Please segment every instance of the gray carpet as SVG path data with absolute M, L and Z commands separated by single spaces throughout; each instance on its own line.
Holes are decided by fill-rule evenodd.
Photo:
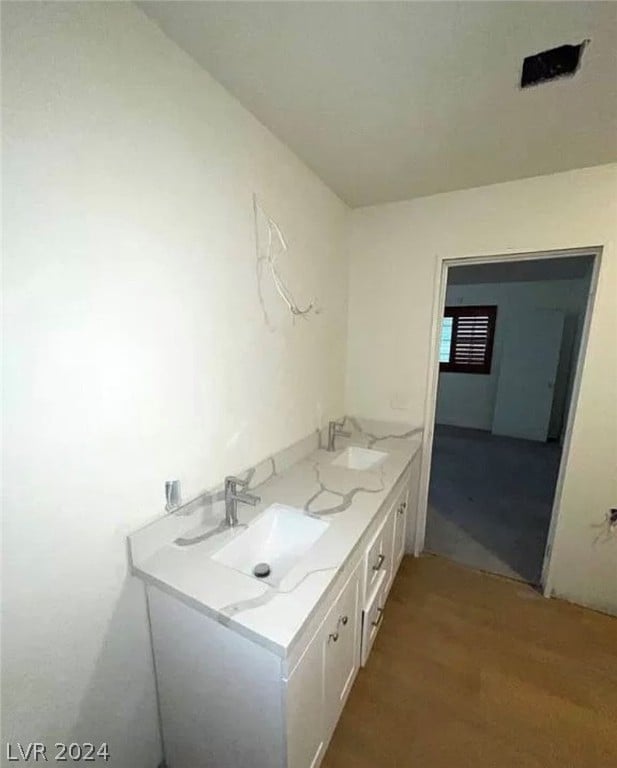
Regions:
M 426 549 L 472 567 L 537 584 L 539 582 L 561 452 L 561 447 L 555 443 L 548 444 L 497 436 L 482 431 L 437 425 L 435 431 L 426 536 Z

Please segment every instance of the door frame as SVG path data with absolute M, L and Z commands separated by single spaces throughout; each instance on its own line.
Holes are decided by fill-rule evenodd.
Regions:
M 418 556 L 424 550 L 435 421 L 439 370 L 439 345 L 441 325 L 445 304 L 448 272 L 451 267 L 586 256 L 593 256 L 592 270 L 572 390 L 566 421 L 559 470 L 555 490 L 541 576 L 541 585 L 544 596 L 550 597 L 552 590 L 551 558 L 561 503 L 564 479 L 569 455 L 573 424 L 578 403 L 582 372 L 586 355 L 591 319 L 593 313 L 603 246 L 596 245 L 584 248 L 530 252 L 485 256 L 474 256 L 451 258 L 436 256 L 434 290 L 427 383 L 424 413 L 424 426 L 422 445 L 422 463 L 416 523 L 414 554 Z

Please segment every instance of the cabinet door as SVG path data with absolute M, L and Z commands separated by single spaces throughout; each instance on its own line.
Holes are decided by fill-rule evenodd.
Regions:
M 318 631 L 292 673 L 287 683 L 287 768 L 311 768 L 318 765 L 323 755 L 324 747 L 324 677 L 323 673 L 324 651 L 323 634 Z
M 405 550 L 405 541 L 408 501 L 408 488 L 406 487 L 394 506 L 394 529 L 393 576 L 395 575 Z
M 357 568 L 334 604 L 324 624 L 324 653 L 325 661 L 324 668 L 326 735 L 328 738 L 335 726 L 359 668 L 360 646 L 359 581 L 359 572 Z
M 412 461 L 409 473 L 406 522 L 406 544 L 405 548 L 407 552 L 419 554 L 416 550 L 416 538 L 417 514 L 419 490 L 421 467 L 421 450 L 418 450 Z
M 383 530 L 382 543 L 382 552 L 385 558 L 384 562 L 386 590 L 389 590 L 391 584 L 396 570 L 394 559 L 394 544 L 395 508 L 393 507 L 388 512 Z

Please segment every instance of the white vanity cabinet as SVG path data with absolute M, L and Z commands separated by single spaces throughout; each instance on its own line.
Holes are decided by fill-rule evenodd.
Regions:
M 228 627 L 229 618 L 205 611 L 152 583 L 147 584 L 150 623 L 167 768 L 317 768 L 321 762 L 361 664 L 365 665 L 385 614 L 387 595 L 404 551 L 410 484 L 415 476 L 407 468 L 359 540 L 355 544 L 350 556 L 285 653 L 243 633 L 242 627 Z

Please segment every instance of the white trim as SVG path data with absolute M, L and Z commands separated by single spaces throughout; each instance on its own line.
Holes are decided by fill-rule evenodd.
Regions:
M 417 557 L 424 550 L 427 513 L 439 370 L 439 333 L 445 302 L 449 267 L 503 262 L 587 256 L 594 257 L 584 322 L 577 358 L 573 387 L 567 418 L 560 463 L 544 557 L 541 580 L 544 596 L 549 597 L 552 591 L 551 568 L 552 551 L 560 508 L 565 471 L 570 447 L 572 431 L 578 399 L 599 273 L 602 245 L 585 248 L 539 252 L 531 252 L 484 256 L 475 256 L 451 258 L 436 256 L 436 262 L 428 373 L 424 415 L 424 430 L 422 452 L 422 461 L 414 553 Z
M 563 489 L 567 459 L 569 453 L 575 414 L 578 403 L 583 367 L 586 354 L 592 316 L 597 289 L 602 252 L 602 247 L 595 249 L 592 270 L 581 337 L 577 357 L 576 366 L 563 440 L 561 458 L 554 496 L 550 522 L 543 562 L 541 581 L 544 597 L 550 597 L 552 593 L 551 557 L 554 543 Z
M 438 377 L 439 345 L 441 321 L 445 304 L 447 283 L 448 261 L 442 257 L 436 256 L 433 305 L 433 317 L 431 327 L 429 361 L 427 376 L 427 392 L 425 402 L 424 425 L 422 445 L 422 463 L 420 476 L 415 539 L 414 554 L 417 558 L 424 549 L 430 476 L 435 419 Z

